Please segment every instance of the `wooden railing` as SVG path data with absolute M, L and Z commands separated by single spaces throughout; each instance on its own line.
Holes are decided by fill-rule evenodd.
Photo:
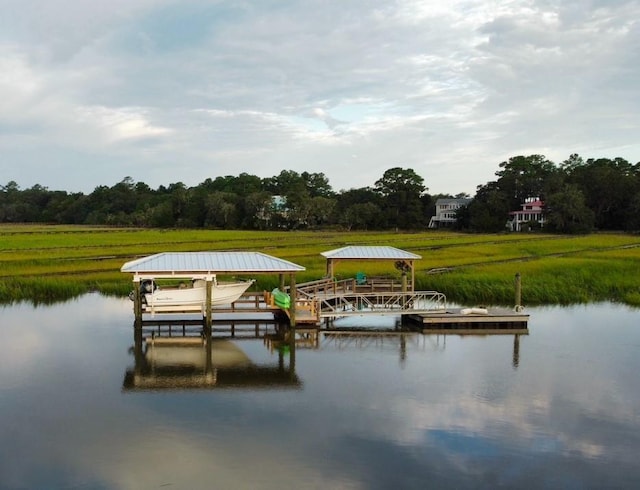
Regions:
M 365 283 L 359 285 L 355 278 L 351 278 L 340 280 L 326 278 L 301 284 L 295 288 L 299 298 L 314 298 L 329 295 L 344 294 L 358 292 L 402 292 L 402 284 L 393 278 L 385 277 L 369 277 Z M 410 291 L 410 284 L 408 286 Z
M 356 284 L 355 289 L 356 292 L 402 292 L 402 283 L 393 278 L 385 277 L 368 277 L 365 284 Z M 410 284 L 406 284 L 410 291 L 411 287 Z

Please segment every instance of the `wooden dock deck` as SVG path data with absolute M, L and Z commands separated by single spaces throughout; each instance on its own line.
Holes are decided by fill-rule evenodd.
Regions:
M 520 311 L 499 308 L 486 310 L 462 308 L 447 308 L 440 310 L 435 310 L 431 312 L 405 315 L 406 319 L 422 327 L 422 333 L 442 333 L 446 332 L 460 334 L 528 334 L 528 325 L 529 315 Z
M 330 320 L 340 317 L 378 315 L 396 315 L 401 317 L 403 322 L 424 333 L 439 333 L 448 332 L 460 334 L 470 333 L 479 334 L 527 334 L 529 315 L 520 311 L 496 308 L 487 309 L 451 308 L 446 307 L 446 296 L 436 291 L 396 291 L 396 288 L 381 283 L 381 291 L 368 285 L 365 289 L 361 289 L 351 280 L 337 282 L 322 280 L 302 285 L 297 290 L 297 297 L 295 303 L 295 322 L 299 325 L 320 325 L 323 320 Z M 212 310 L 214 322 L 217 315 L 222 314 L 248 320 L 256 314 L 272 316 L 275 321 L 290 321 L 293 312 L 288 308 L 281 308 L 276 305 L 272 294 L 268 291 L 261 292 L 247 292 L 238 300 L 229 306 Z M 142 325 L 149 324 L 157 324 L 163 320 L 154 318 L 157 313 L 201 313 L 201 306 L 192 311 L 151 311 L 144 309 L 142 313 L 151 314 L 151 320 L 140 321 Z M 181 323 L 201 324 L 199 320 L 185 320 Z M 258 321 L 255 317 L 250 323 Z

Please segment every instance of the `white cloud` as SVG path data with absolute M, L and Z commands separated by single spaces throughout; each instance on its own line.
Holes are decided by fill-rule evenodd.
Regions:
M 559 162 L 575 151 L 586 157 L 620 156 L 634 162 L 640 160 L 640 146 L 635 142 L 640 120 L 637 58 L 640 50 L 640 6 L 634 1 L 601 2 L 594 0 L 555 3 L 541 0 L 422 2 L 416 0 L 338 3 L 293 1 L 279 4 L 163 0 L 73 2 L 69 0 L 5 0 L 7 16 L 0 20 L 0 119 L 5 133 L 0 139 L 8 166 L 2 169 L 4 178 L 26 186 L 36 183 L 59 189 L 90 191 L 94 186 L 118 181 L 152 159 L 156 164 L 136 178 L 154 186 L 181 180 L 191 186 L 219 173 L 275 175 L 285 168 L 326 173 L 334 188 L 371 185 L 388 167 L 413 165 L 433 192 L 470 192 L 493 177 L 500 160 L 525 152 L 542 153 Z M 74 179 L 75 189 L 62 176 L 79 174 L 77 165 L 110 161 L 109 170 Z M 56 159 L 60 171 L 45 178 L 41 168 Z M 175 162 L 184 163 L 178 177 Z
M 104 133 L 104 136 L 108 142 L 117 142 L 123 140 L 127 140 L 160 136 L 171 133 L 170 129 L 152 125 L 147 118 L 144 110 L 140 108 L 132 108 L 116 109 L 104 107 L 81 107 L 76 109 L 75 114 L 76 119 L 79 125 L 89 125 Z

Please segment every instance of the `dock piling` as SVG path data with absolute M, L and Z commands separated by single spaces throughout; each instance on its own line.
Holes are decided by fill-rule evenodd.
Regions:
M 212 297 L 213 277 L 206 277 L 206 288 L 205 311 L 205 324 L 206 328 L 211 329 L 212 323 Z
M 515 311 L 518 312 L 522 311 L 523 308 L 521 304 L 521 275 L 518 271 L 515 275 Z
M 139 279 L 136 281 L 137 277 L 134 277 L 133 285 L 134 313 L 135 324 L 138 328 L 142 323 L 142 294 L 140 288 L 140 283 Z

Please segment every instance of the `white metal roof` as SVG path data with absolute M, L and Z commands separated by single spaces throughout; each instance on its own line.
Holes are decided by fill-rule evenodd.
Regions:
M 349 246 L 321 253 L 325 257 L 329 259 L 341 259 L 382 260 L 412 260 L 421 259 L 421 256 L 389 246 Z
M 179 274 L 252 273 L 279 273 L 305 271 L 304 267 L 285 260 L 270 256 L 259 252 L 227 251 L 214 251 L 212 252 L 166 252 L 153 255 L 125 263 L 121 268 L 121 272 L 128 272 L 136 274 L 168 274 L 175 275 Z
M 457 203 L 465 205 L 472 201 L 472 198 L 440 198 L 436 200 L 436 206 L 443 204 L 446 204 Z

